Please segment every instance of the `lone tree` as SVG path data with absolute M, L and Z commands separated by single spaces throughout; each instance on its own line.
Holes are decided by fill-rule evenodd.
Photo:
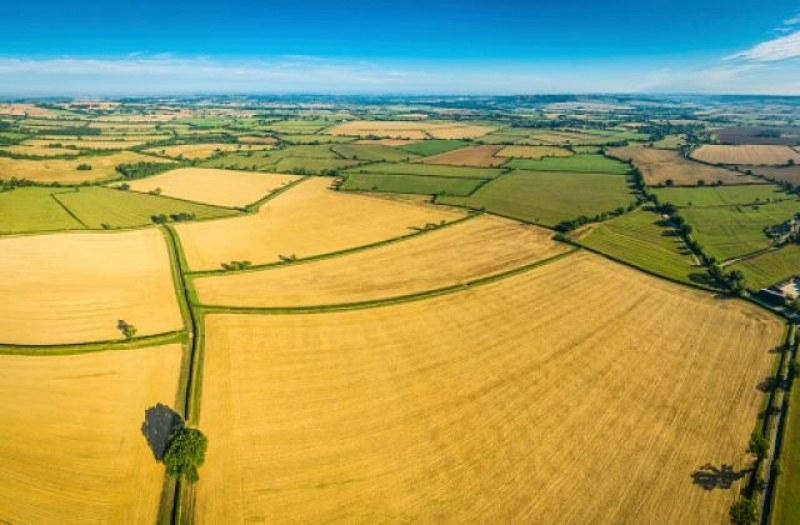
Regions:
M 730 513 L 731 522 L 735 525 L 754 525 L 757 521 L 757 509 L 754 501 L 748 498 L 743 498 L 731 505 L 729 515 Z
M 769 443 L 766 437 L 759 431 L 754 431 L 751 435 L 748 451 L 756 455 L 759 460 L 764 459 L 766 456 L 769 449 Z
M 204 463 L 207 446 L 207 438 L 200 430 L 184 427 L 175 432 L 171 438 L 164 457 L 167 474 L 176 477 L 182 477 L 190 483 L 195 483 L 199 478 L 197 468 Z

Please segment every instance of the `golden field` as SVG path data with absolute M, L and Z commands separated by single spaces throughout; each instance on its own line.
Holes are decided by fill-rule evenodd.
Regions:
M 329 189 L 330 178 L 316 177 L 307 180 L 267 202 L 254 215 L 211 221 L 180 224 L 176 226 L 190 267 L 194 270 L 218 269 L 220 264 L 235 260 L 248 260 L 255 264 L 279 261 L 284 256 L 306 257 L 372 243 L 413 232 L 412 228 L 457 218 L 464 214 L 435 207 L 377 198 L 366 195 L 338 192 Z
M 384 138 L 420 140 L 428 138 L 451 139 L 477 138 L 495 130 L 488 126 L 461 124 L 450 122 L 404 121 L 351 121 L 332 127 L 324 132 L 335 135 L 365 136 L 372 135 Z
M 40 182 L 53 182 L 72 183 L 102 179 L 117 176 L 115 169 L 117 165 L 130 163 L 145 162 L 172 162 L 167 159 L 162 159 L 133 152 L 124 151 L 107 155 L 77 156 L 73 159 L 53 159 L 39 160 L 15 159 L 0 157 L 0 171 L 5 179 L 13 177 Z M 77 170 L 78 165 L 86 163 L 91 166 L 92 170 Z
M 24 155 L 46 157 L 68 155 L 73 156 L 78 155 L 82 152 L 77 149 L 70 149 L 59 147 L 51 147 L 47 145 L 40 145 L 18 144 L 19 145 L 8 146 L 0 148 L 0 150 L 19 155 Z
M 0 427 L 3 431 L 0 447 L 0 519 L 3 523 L 156 523 L 165 467 L 156 462 L 140 429 L 146 409 L 159 402 L 172 405 L 176 399 L 182 349 L 176 345 L 63 356 L 0 356 L 4 379 L 0 383 Z
M 752 463 L 745 449 L 763 396 L 756 386 L 770 373 L 772 347 L 780 342 L 784 324 L 762 311 L 740 301 L 721 301 L 710 295 L 653 278 L 584 252 L 496 283 L 428 300 L 356 311 L 301 315 L 208 315 L 200 425 L 212 443 L 194 496 L 194 517 L 199 523 L 284 522 L 471 521 L 565 523 L 724 523 L 742 480 L 727 489 L 706 490 L 692 482 L 692 475 L 705 466 L 731 465 L 737 473 Z
M 701 161 L 714 164 L 749 165 L 786 165 L 790 160 L 800 165 L 800 153 L 787 146 L 777 145 L 704 145 L 690 153 L 692 157 Z
M 124 339 L 117 322 L 123 320 L 135 326 L 139 335 L 153 335 L 182 329 L 182 321 L 176 297 L 165 239 L 157 228 L 111 233 L 70 233 L 0 238 L 0 296 L 11 300 L 0 301 L 0 343 L 27 344 L 59 344 Z
M 427 164 L 438 164 L 462 166 L 489 167 L 497 167 L 507 162 L 508 158 L 497 158 L 496 154 L 504 146 L 486 145 L 481 145 L 454 150 L 423 158 L 421 162 Z
M 271 174 L 234 170 L 195 168 L 178 168 L 143 179 L 135 180 L 129 183 L 132 190 L 146 192 L 160 189 L 162 195 L 211 204 L 231 207 L 242 206 L 258 200 L 273 191 L 298 179 L 298 176 L 281 174 Z
M 220 143 L 218 144 L 189 144 L 169 146 L 159 146 L 147 149 L 146 151 L 153 154 L 162 155 L 175 158 L 180 157 L 192 160 L 203 160 L 222 152 L 264 150 L 266 146 Z
M 405 295 L 464 283 L 477 278 L 513 269 L 565 252 L 568 246 L 551 240 L 552 231 L 492 216 L 482 215 L 452 226 L 400 242 L 344 256 L 296 265 L 242 273 L 196 278 L 194 284 L 201 303 L 208 304 L 266 307 L 283 307 L 349 303 Z
M 701 180 L 706 184 L 710 185 L 720 181 L 733 184 L 746 184 L 759 183 L 759 180 L 734 171 L 710 166 L 683 158 L 677 151 L 648 148 L 628 147 L 624 148 L 611 148 L 607 151 L 609 155 L 623 161 L 631 160 L 641 172 L 647 184 L 652 185 L 662 185 L 671 179 L 675 185 L 696 185 Z

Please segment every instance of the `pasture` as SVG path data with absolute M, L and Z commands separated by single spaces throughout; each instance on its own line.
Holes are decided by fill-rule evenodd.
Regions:
M 159 229 L 152 228 L 138 231 L 108 233 L 86 232 L 0 238 L 0 296 L 15 299 L 0 302 L 0 343 L 28 345 L 62 344 L 124 339 L 117 321 L 122 320 L 135 326 L 139 335 L 151 335 L 181 330 L 183 325 L 176 298 L 166 243 Z
M 245 521 L 467 521 L 478 515 L 492 522 L 723 522 L 742 482 L 728 488 L 703 489 L 703 467 L 730 465 L 737 474 L 750 466 L 747 442 L 764 395 L 756 387 L 769 374 L 773 356 L 769 351 L 780 342 L 784 325 L 762 310 L 737 301 L 719 301 L 709 295 L 652 278 L 589 254 L 580 254 L 495 283 L 432 299 L 379 308 L 311 315 L 208 315 L 200 425 L 212 443 L 194 496 L 195 518 L 202 523 Z
M 142 162 L 170 162 L 150 156 L 127 151 L 103 155 L 82 155 L 67 159 L 49 159 L 43 160 L 15 159 L 0 157 L 0 172 L 5 180 L 13 177 L 39 182 L 76 183 L 111 178 L 115 178 L 119 176 L 115 169 L 117 165 Z M 82 165 L 89 165 L 91 169 L 77 169 Z
M 256 214 L 224 220 L 181 224 L 176 226 L 190 267 L 194 270 L 212 270 L 231 260 L 247 260 L 257 264 L 279 262 L 281 258 L 295 255 L 300 258 L 357 247 L 412 233 L 417 228 L 458 218 L 462 214 L 428 205 L 412 204 L 364 195 L 330 190 L 330 178 L 311 178 L 265 203 Z
M 194 285 L 201 303 L 206 304 L 265 307 L 292 307 L 361 302 L 413 294 L 465 283 L 476 279 L 521 267 L 565 252 L 569 246 L 551 240 L 552 231 L 488 215 L 481 215 L 458 224 L 395 243 L 338 257 L 296 265 L 241 273 L 195 278 Z
M 800 473 L 800 447 L 790 445 L 800 442 L 800 390 L 795 382 L 791 395 L 790 409 L 780 463 L 781 467 L 781 474 L 777 487 L 776 498 L 771 523 L 778 525 L 792 525 L 800 521 Z
M 782 191 L 777 186 L 765 184 L 763 185 L 735 186 L 719 186 L 688 188 L 683 187 L 667 188 L 656 188 L 651 191 L 656 195 L 660 202 L 672 204 L 676 206 L 720 206 L 738 204 L 763 204 L 776 201 L 789 200 L 797 200 L 797 197 Z
M 742 271 L 745 277 L 748 288 L 754 291 L 777 283 L 794 275 L 800 275 L 800 245 L 790 244 L 777 250 L 767 252 L 763 254 L 737 262 L 729 266 L 730 270 L 737 269 Z
M 273 191 L 298 179 L 297 176 L 281 174 L 267 174 L 234 170 L 227 170 L 196 168 L 182 168 L 161 173 L 144 179 L 129 182 L 131 190 L 142 192 L 148 192 L 160 189 L 160 194 L 187 200 L 228 207 L 242 206 L 258 200 Z
M 152 215 L 166 215 L 186 213 L 191 214 L 197 219 L 204 219 L 226 217 L 240 214 L 235 210 L 155 195 L 104 187 L 79 187 L 72 191 L 55 194 L 54 198 L 77 219 L 89 229 L 101 229 L 128 228 L 152 224 Z
M 584 173 L 565 173 L 549 171 L 538 172 L 518 170 L 511 173 L 503 175 L 484 185 L 468 197 L 445 197 L 437 199 L 438 203 L 464 206 L 476 209 L 482 208 L 501 215 L 548 226 L 554 226 L 562 221 L 574 219 L 582 215 L 591 216 L 629 205 L 632 200 L 624 177 L 610 174 Z
M 4 430 L 0 444 L 0 521 L 6 523 L 156 523 L 164 476 L 164 467 L 156 461 L 140 430 L 145 409 L 160 402 L 172 405 L 176 396 L 181 360 L 181 346 L 175 345 L 62 356 L 26 356 L 0 355 L 4 378 L 0 385 L 0 427 Z
M 704 145 L 692 152 L 691 156 L 698 160 L 713 164 L 744 165 L 785 165 L 791 162 L 800 164 L 800 154 L 788 146 L 778 145 Z
M 695 262 L 684 242 L 673 229 L 665 225 L 660 215 L 647 210 L 637 210 L 614 219 L 590 226 L 587 234 L 578 238 L 579 243 L 613 258 L 652 273 L 683 282 L 696 285 L 705 273 L 704 268 L 694 268 Z
M 630 171 L 630 167 L 625 163 L 600 155 L 574 155 L 570 156 L 552 156 L 539 159 L 519 158 L 510 160 L 506 166 L 510 168 L 538 171 L 555 171 L 566 172 L 599 173 L 626 174 Z
M 379 145 L 347 144 L 332 145 L 330 149 L 334 154 L 346 159 L 375 162 L 381 161 L 394 162 L 408 161 L 418 157 L 418 155 L 394 148 L 389 146 Z
M 464 166 L 487 167 L 499 167 L 506 163 L 508 159 L 495 156 L 502 146 L 488 145 L 481 145 L 464 148 L 426 157 L 419 162 L 428 164 Z
M 400 147 L 398 148 L 411 153 L 425 156 L 438 154 L 468 146 L 469 142 L 458 140 L 429 139 L 421 141 L 402 141 L 396 140 L 396 142 L 404 142 L 404 144 L 393 144 Z M 392 139 L 383 139 L 386 140 L 394 140 Z
M 83 225 L 77 220 L 55 199 L 50 196 L 55 193 L 71 191 L 64 189 L 33 187 L 23 187 L 10 191 L 0 192 L 0 234 L 8 234 L 37 231 L 61 230 L 84 229 Z
M 673 184 L 679 186 L 696 186 L 700 181 L 707 185 L 715 184 L 719 181 L 725 184 L 757 184 L 763 181 L 731 170 L 710 166 L 683 158 L 677 151 L 646 148 L 627 147 L 608 149 L 609 155 L 624 161 L 630 160 L 639 169 L 648 185 L 656 186 Z
M 449 166 L 443 165 L 416 163 L 381 163 L 379 164 L 371 164 L 367 166 L 350 169 L 347 173 L 370 173 L 399 174 L 428 176 L 491 179 L 496 177 L 503 173 L 503 169 L 483 168 L 464 166 Z
M 419 175 L 372 173 L 359 173 L 349 173 L 340 189 L 348 191 L 371 191 L 393 193 L 401 193 L 427 195 L 445 194 L 450 195 L 465 196 L 472 193 L 486 181 L 481 179 Z

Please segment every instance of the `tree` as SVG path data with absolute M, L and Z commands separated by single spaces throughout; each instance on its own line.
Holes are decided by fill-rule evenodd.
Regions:
M 759 431 L 755 431 L 751 434 L 751 438 L 749 444 L 748 451 L 756 455 L 759 460 L 764 459 L 766 456 L 769 448 L 769 444 L 765 436 Z
M 171 436 L 164 458 L 167 474 L 176 477 L 183 477 L 190 483 L 195 483 L 199 478 L 197 468 L 204 463 L 207 446 L 207 437 L 198 429 L 182 427 Z
M 731 505 L 729 514 L 733 524 L 738 525 L 754 525 L 757 521 L 756 510 L 756 506 L 754 501 L 748 498 L 743 498 Z

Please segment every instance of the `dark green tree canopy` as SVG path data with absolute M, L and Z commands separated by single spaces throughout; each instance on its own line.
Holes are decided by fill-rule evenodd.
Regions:
M 164 457 L 167 473 L 172 476 L 183 477 L 190 483 L 196 482 L 199 478 L 197 468 L 204 463 L 207 446 L 207 437 L 197 429 L 183 427 L 173 434 Z

